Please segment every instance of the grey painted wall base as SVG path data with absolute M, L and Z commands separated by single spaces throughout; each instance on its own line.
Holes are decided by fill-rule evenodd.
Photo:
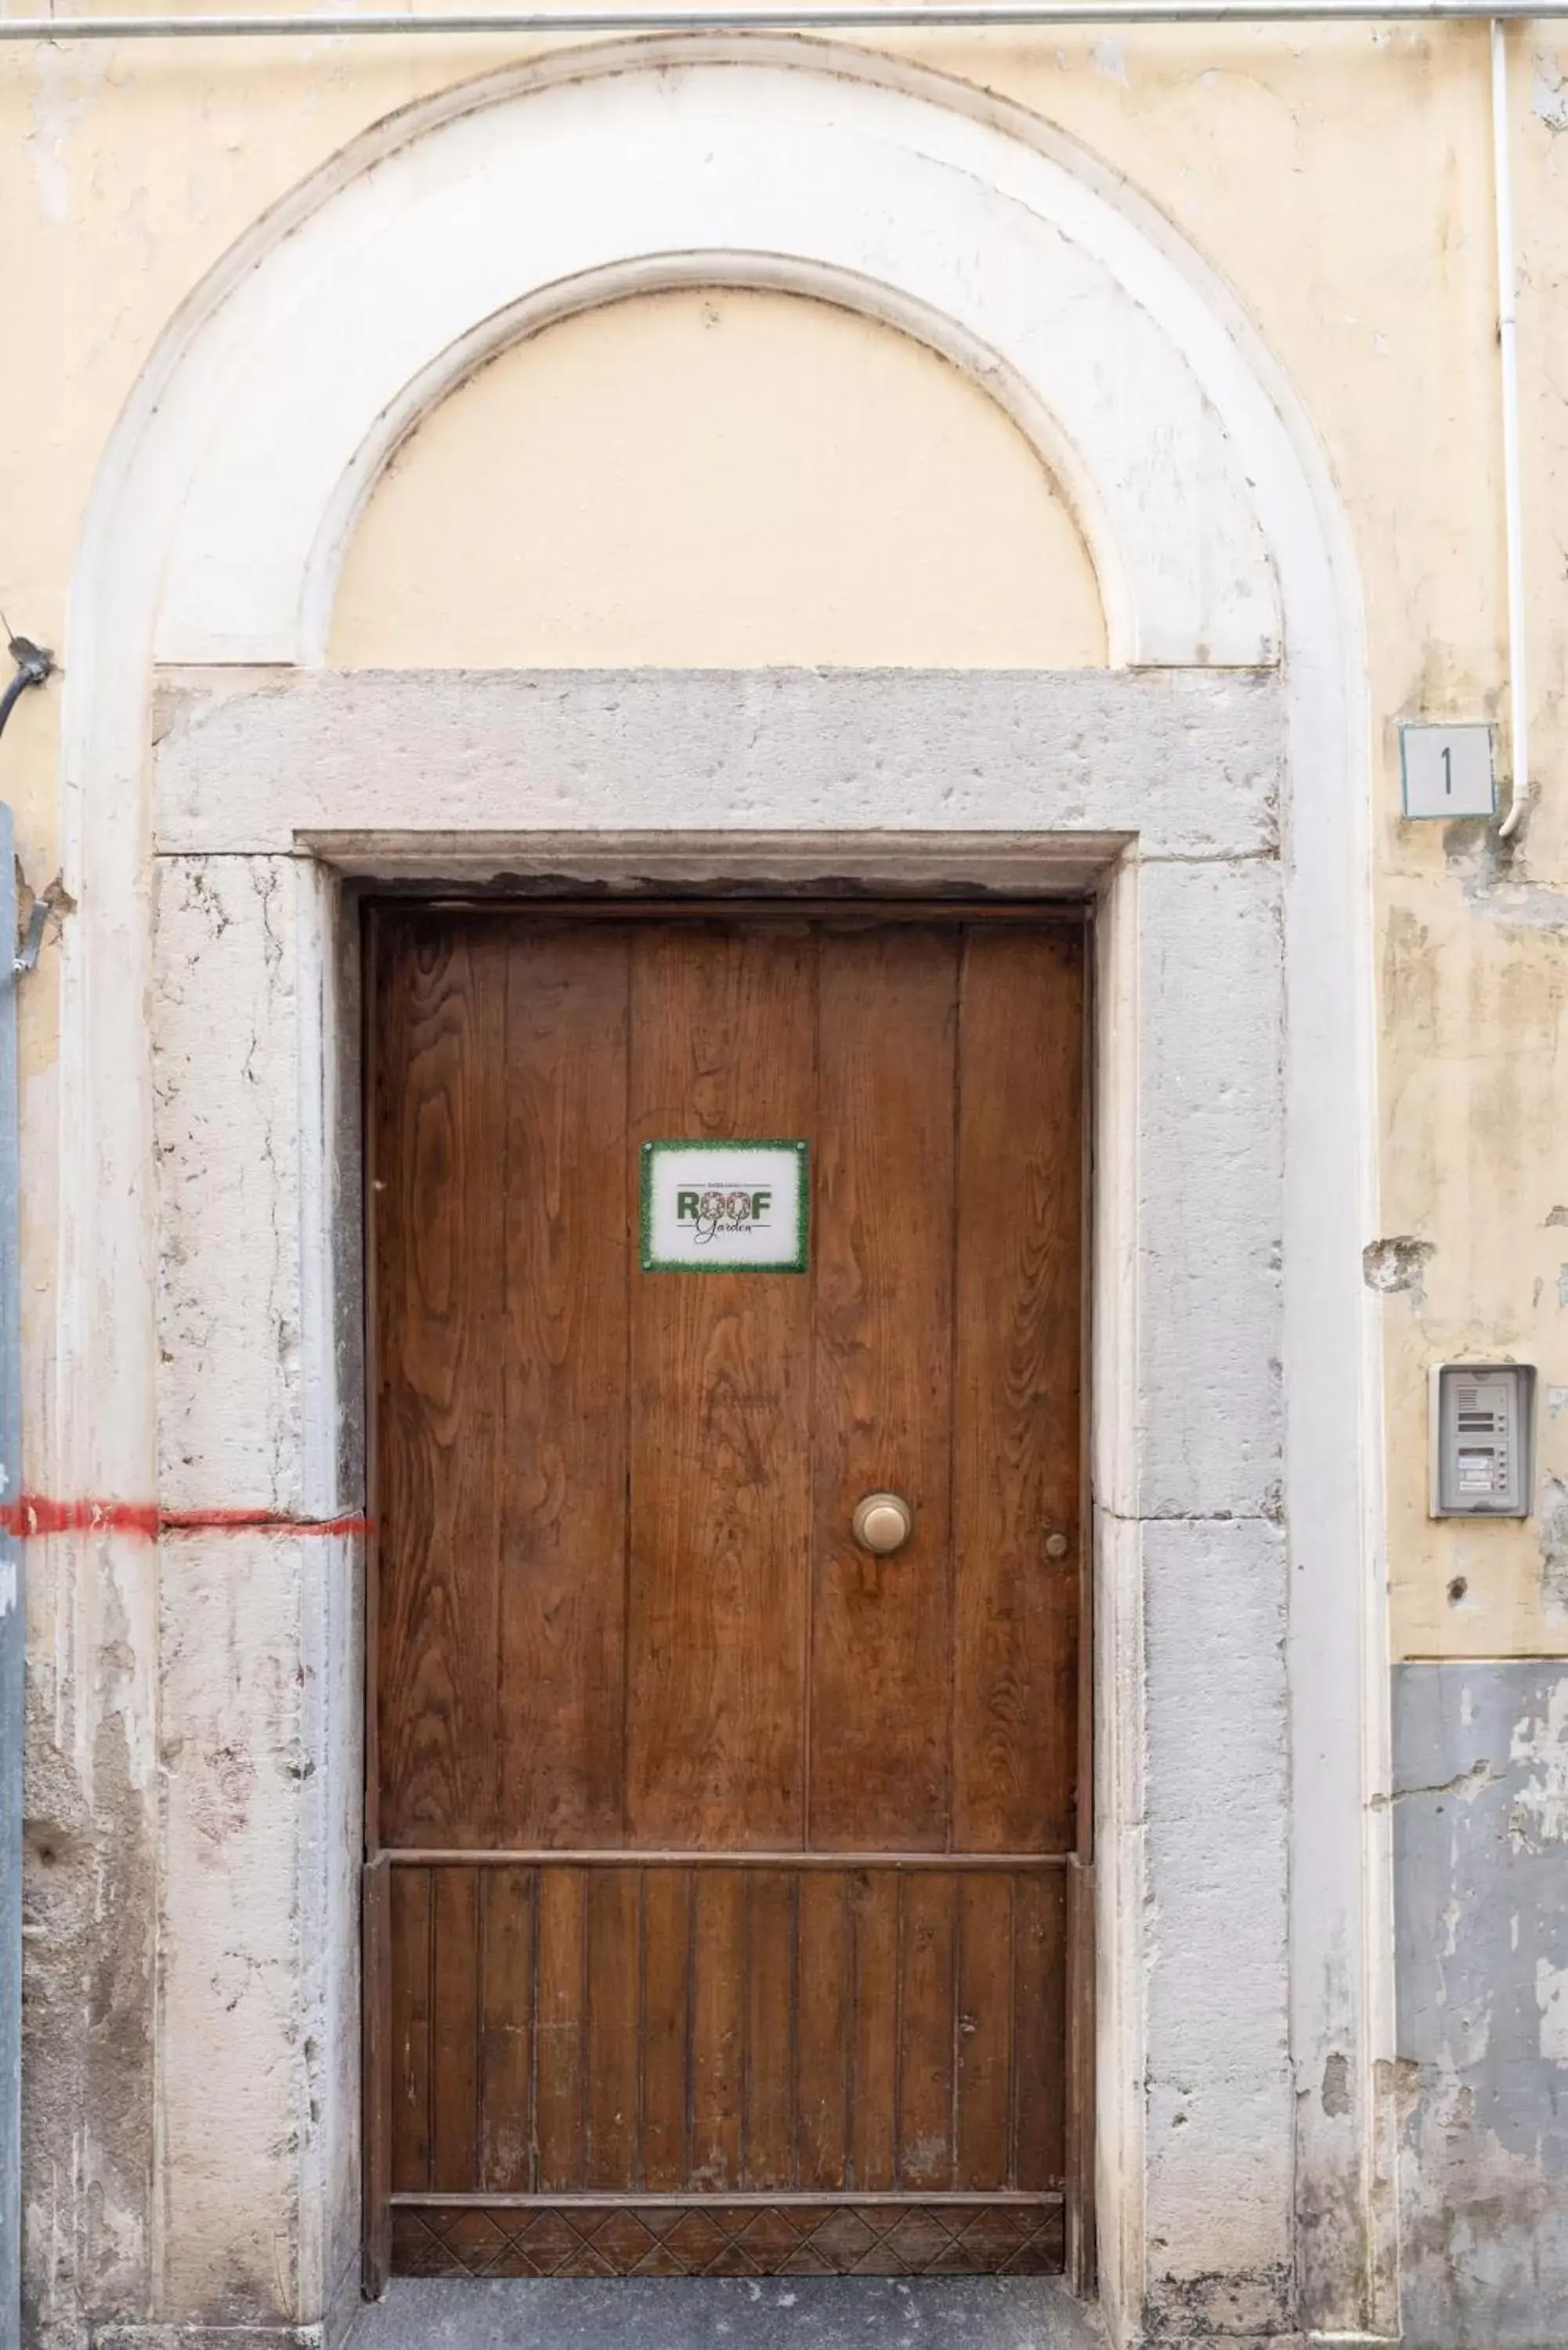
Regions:
M 1397 2087 L 1402 2107 L 1403 2325 L 1407 2350 L 1560 2350 L 1568 2338 L 1568 1663 L 1559 1659 L 1402 1664 L 1394 1673 L 1395 1857 L 1397 1955 Z
M 326 2323 L 294 2325 L 111 2323 L 93 2328 L 89 2336 L 93 2350 L 328 2350 L 335 2337 Z
M 348 2350 L 706 2350 L 711 2344 L 725 2350 L 1104 2350 L 1106 2337 L 1096 2314 L 1078 2304 L 1057 2279 L 903 2279 L 867 2278 L 742 2280 L 394 2281 L 385 2300 L 365 2310 L 350 2335 Z

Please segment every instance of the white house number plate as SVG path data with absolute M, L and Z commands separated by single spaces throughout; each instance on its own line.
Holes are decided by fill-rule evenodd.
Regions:
M 763 1139 L 708 1144 L 670 1139 L 644 1143 L 641 1164 L 641 1260 L 644 1270 L 654 1272 L 719 1270 L 804 1272 L 807 1263 L 808 1203 L 808 1148 L 804 1140 Z

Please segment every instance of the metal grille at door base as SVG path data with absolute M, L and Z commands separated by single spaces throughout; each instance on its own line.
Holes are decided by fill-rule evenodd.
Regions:
M 693 2205 L 394 2206 L 392 2268 L 401 2275 L 480 2277 L 876 2275 L 1054 2273 L 1063 2269 L 1064 2212 L 1059 2199 L 1030 2203 Z

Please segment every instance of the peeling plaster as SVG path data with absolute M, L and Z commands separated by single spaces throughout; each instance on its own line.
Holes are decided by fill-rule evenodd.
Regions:
M 1568 91 L 1565 88 L 1563 68 L 1559 59 L 1549 52 L 1536 51 L 1533 60 L 1533 78 L 1531 100 L 1532 113 L 1554 134 L 1568 130 Z
M 1568 1616 L 1568 1483 L 1549 1474 L 1542 1480 L 1539 1506 L 1539 1543 L 1542 1565 L 1542 1607 L 1550 1616 Z M 1549 1415 L 1555 1419 L 1568 1398 L 1568 1391 L 1554 1388 L 1547 1392 Z
M 1465 879 L 1464 893 L 1468 908 L 1486 920 L 1510 929 L 1554 932 L 1568 930 L 1568 891 L 1530 882 L 1493 879 L 1480 872 L 1471 872 Z
M 1348 2063 L 1344 2052 L 1332 2052 L 1325 2061 L 1321 2094 L 1324 2112 L 1333 2119 L 1346 2116 L 1353 2111 Z
M 1558 1677 L 1551 1689 L 1543 1717 L 1534 1711 L 1523 1716 L 1514 1730 L 1510 1751 L 1511 1762 L 1532 1765 L 1533 1774 L 1522 1783 L 1510 1815 L 1510 1836 L 1517 1850 L 1543 1855 L 1549 1846 L 1568 1846 L 1568 1667 L 1559 1667 Z
M 1408 1293 L 1413 1309 L 1418 1309 L 1425 1304 L 1424 1270 L 1437 1252 L 1432 1243 L 1405 1235 L 1370 1243 L 1362 1252 L 1363 1277 L 1366 1287 L 1382 1294 Z
M 1568 1968 L 1556 1967 L 1544 1958 L 1537 1960 L 1535 1974 L 1536 1999 L 1541 2010 L 1541 2054 L 1544 2059 L 1568 2068 Z

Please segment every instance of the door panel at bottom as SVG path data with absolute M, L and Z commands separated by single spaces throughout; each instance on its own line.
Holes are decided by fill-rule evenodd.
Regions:
M 1064 2223 L 1060 2198 L 923 2201 L 903 2197 L 830 2201 L 804 2196 L 787 2200 L 705 2199 L 670 2202 L 585 2198 L 553 2205 L 398 2203 L 392 2210 L 392 2266 L 398 2275 L 452 2277 L 891 2275 L 1058 2274 L 1064 2268 Z
M 1060 2108 L 1049 2055 L 1060 2037 L 1065 1871 L 1039 1863 L 1011 1868 L 794 1866 L 393 1864 L 393 2108 L 402 2118 L 393 2155 L 394 2192 L 645 2190 L 658 2192 L 1050 2190 L 1063 2185 Z M 1036 2060 L 1015 2066 L 1014 2045 Z

